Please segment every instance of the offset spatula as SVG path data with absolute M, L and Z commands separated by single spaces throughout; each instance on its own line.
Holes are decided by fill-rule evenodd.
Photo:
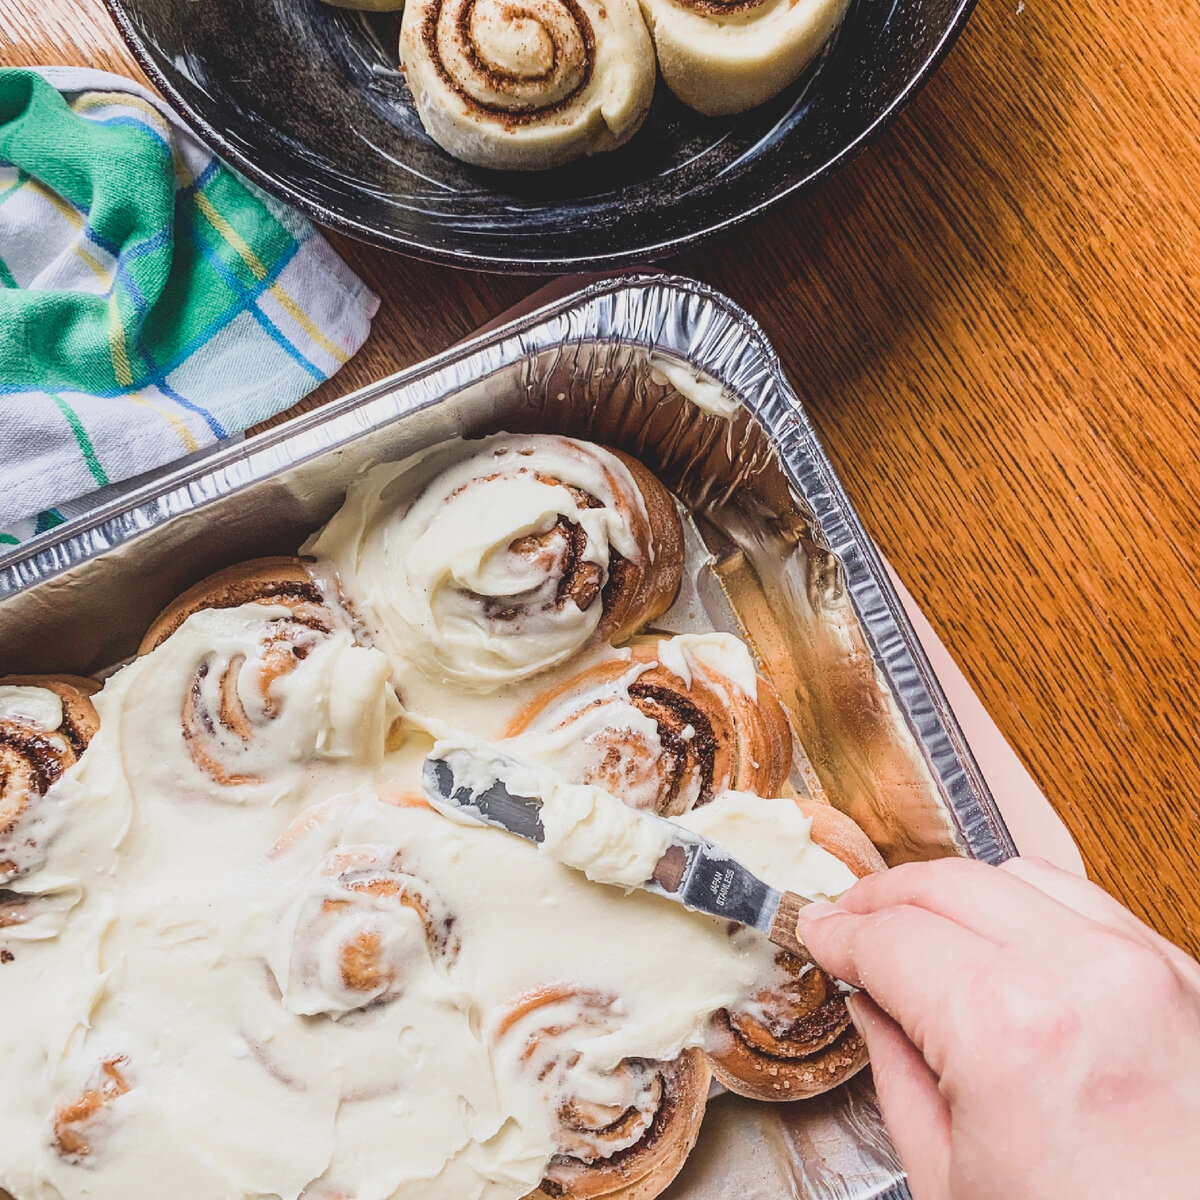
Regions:
M 795 933 L 799 910 L 811 901 L 795 893 L 774 889 L 763 882 L 716 844 L 672 822 L 642 812 L 638 818 L 660 823 L 669 830 L 669 841 L 652 874 L 639 887 L 675 901 L 688 908 L 758 929 L 773 943 L 806 959 L 809 954 Z M 539 796 L 515 793 L 504 780 L 520 776 L 519 764 L 489 749 L 486 761 L 456 747 L 447 757 L 427 757 L 423 772 L 424 787 L 429 797 L 458 806 L 471 818 L 540 844 L 544 839 Z

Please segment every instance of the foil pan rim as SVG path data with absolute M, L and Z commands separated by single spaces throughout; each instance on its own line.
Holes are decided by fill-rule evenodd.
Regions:
M 777 453 L 785 476 L 811 509 L 830 552 L 840 561 L 847 592 L 875 661 L 942 794 L 967 854 L 992 863 L 1014 855 L 1015 847 L 963 735 L 882 564 L 774 350 L 759 324 L 729 298 L 705 284 L 682 276 L 638 273 L 596 282 L 422 362 L 249 439 L 223 445 L 136 481 L 102 506 L 0 557 L 0 614 L 5 599 L 88 560 L 102 556 L 188 512 L 235 493 L 299 463 L 337 449 L 402 414 L 436 404 L 443 396 L 537 353 L 587 340 L 618 343 L 678 359 L 720 382 L 758 419 Z

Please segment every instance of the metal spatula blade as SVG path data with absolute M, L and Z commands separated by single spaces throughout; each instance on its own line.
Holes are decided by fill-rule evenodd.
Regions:
M 681 904 L 687 908 L 758 929 L 774 943 L 806 959 L 808 953 L 796 935 L 796 916 L 808 900 L 793 892 L 781 892 L 762 881 L 717 844 L 663 818 L 642 814 L 641 819 L 659 822 L 669 829 L 670 841 L 650 877 L 639 886 Z M 468 749 L 454 748 L 441 757 L 428 756 L 423 769 L 423 784 L 430 798 L 453 804 L 481 824 L 491 825 L 538 844 L 545 839 L 540 813 L 542 798 L 510 782 L 523 776 L 519 763 L 490 749 L 486 759 L 473 755 Z

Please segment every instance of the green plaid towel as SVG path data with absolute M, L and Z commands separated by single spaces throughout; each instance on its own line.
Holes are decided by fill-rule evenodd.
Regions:
M 307 221 L 233 172 L 190 136 L 158 100 L 130 80 L 96 71 L 0 69 L 0 551 L 92 504 L 95 490 L 179 458 L 287 408 L 339 368 L 364 342 L 379 302 Z

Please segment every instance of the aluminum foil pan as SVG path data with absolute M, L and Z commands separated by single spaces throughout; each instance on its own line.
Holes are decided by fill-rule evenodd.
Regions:
M 504 430 L 554 430 L 619 446 L 644 459 L 682 499 L 690 513 L 692 579 L 669 618 L 734 629 L 748 639 L 784 700 L 805 751 L 798 758 L 795 785 L 844 809 L 863 826 L 891 863 L 958 853 L 996 863 L 1015 849 L 874 549 L 761 329 L 728 299 L 692 280 L 663 276 L 634 276 L 602 282 L 274 430 L 151 476 L 94 510 L 0 558 L 0 671 L 102 671 L 130 655 L 156 612 L 178 592 L 219 566 L 266 553 L 290 553 L 338 508 L 349 481 L 365 468 L 445 439 Z M 801 1196 L 822 1200 L 898 1199 L 909 1195 L 880 1119 L 868 1076 L 823 1098 L 794 1105 L 763 1105 L 726 1096 L 712 1102 L 700 1145 L 667 1195 L 675 1200 Z

